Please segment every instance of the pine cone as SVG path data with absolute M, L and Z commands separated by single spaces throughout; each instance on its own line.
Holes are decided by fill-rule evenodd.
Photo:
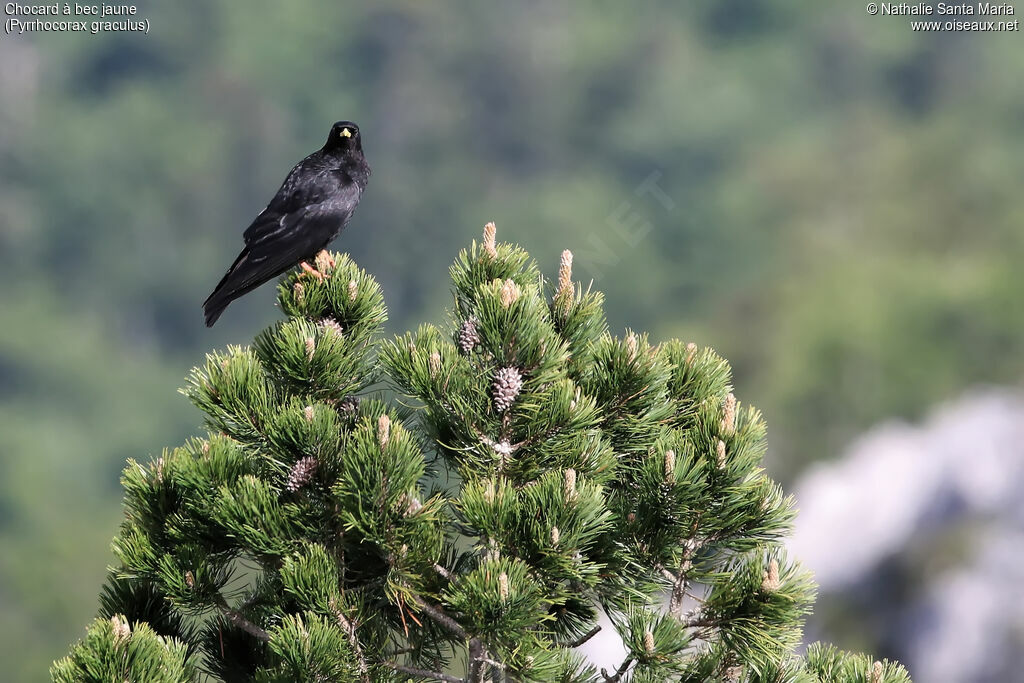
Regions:
M 503 602 L 507 601 L 510 593 L 508 576 L 506 572 L 501 572 L 498 577 L 499 581 L 499 595 L 502 601 Z
M 762 589 L 766 592 L 773 592 L 778 591 L 781 586 L 778 561 L 772 558 L 763 578 Z
M 735 433 L 736 423 L 736 408 L 737 404 L 735 394 L 729 393 L 726 397 L 723 408 L 723 415 L 720 427 L 720 432 L 726 436 L 730 436 Z
M 501 413 L 507 412 L 521 391 L 523 383 L 522 375 L 518 369 L 513 367 L 506 367 L 498 370 L 495 374 L 492 389 L 492 396 L 496 410 Z
M 311 481 L 317 469 L 318 463 L 315 457 L 311 456 L 306 456 L 297 461 L 291 470 L 286 487 L 288 491 L 294 493 Z
M 109 619 L 113 629 L 115 644 L 119 644 L 127 640 L 131 637 L 131 629 L 129 623 L 120 615 L 114 615 Z
M 503 307 L 508 308 L 520 298 L 522 294 L 521 290 L 516 282 L 511 279 L 506 279 L 500 290 L 500 300 Z
M 653 654 L 655 651 L 655 641 L 653 633 L 650 631 L 645 631 L 643 638 L 643 642 L 645 650 L 649 654 Z
M 344 333 L 342 326 L 332 317 L 327 317 L 319 321 L 325 332 L 330 332 L 342 337 Z
M 496 249 L 496 227 L 494 222 L 489 222 L 484 226 L 483 241 L 483 249 L 490 258 L 496 258 L 497 254 Z
M 341 401 L 338 405 L 338 410 L 344 415 L 350 417 L 355 417 L 358 412 L 360 400 L 358 396 L 348 396 Z
M 457 341 L 459 348 L 463 355 L 469 355 L 481 341 L 477 326 L 477 320 L 474 316 L 463 322 L 459 331 Z

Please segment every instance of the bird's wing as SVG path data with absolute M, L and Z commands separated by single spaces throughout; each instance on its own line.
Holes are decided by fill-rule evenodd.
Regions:
M 287 224 L 300 222 L 304 211 L 312 207 L 321 206 L 322 211 L 342 209 L 347 206 L 347 213 L 343 210 L 340 218 L 347 219 L 358 202 L 360 191 L 348 174 L 338 169 L 328 169 L 314 175 L 303 177 L 301 165 L 292 171 L 266 209 L 256 218 L 243 235 L 244 242 L 250 246 L 266 239 L 272 239 L 282 230 L 289 231 Z M 290 218 L 298 214 L 299 220 Z
M 320 203 L 297 211 L 253 224 L 258 230 L 247 241 L 244 258 L 233 266 L 225 277 L 226 288 L 234 294 L 248 291 L 280 274 L 305 259 L 310 258 L 325 245 L 326 240 L 336 230 L 341 219 L 337 213 Z
M 246 245 L 204 304 L 207 327 L 212 325 L 231 301 L 249 292 L 292 267 L 304 259 L 309 258 L 325 244 L 319 236 L 334 230 L 338 219 L 337 214 L 321 205 L 314 205 L 282 216 L 274 215 L 265 211 L 253 226 L 258 229 L 253 240 Z

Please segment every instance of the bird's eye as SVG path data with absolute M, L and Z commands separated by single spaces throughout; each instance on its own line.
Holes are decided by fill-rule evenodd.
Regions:
M 345 127 L 339 133 L 340 137 L 343 137 L 348 138 L 352 136 L 352 134 L 349 128 Z

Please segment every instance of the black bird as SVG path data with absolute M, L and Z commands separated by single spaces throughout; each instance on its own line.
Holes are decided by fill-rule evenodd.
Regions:
M 231 302 L 297 265 L 318 278 L 322 275 L 307 263 L 337 237 L 350 219 L 372 172 L 364 159 L 359 128 L 350 121 L 340 121 L 334 124 L 323 148 L 309 155 L 293 168 L 272 200 L 242 235 L 246 245 L 204 304 L 205 322 L 208 327 L 212 326 Z

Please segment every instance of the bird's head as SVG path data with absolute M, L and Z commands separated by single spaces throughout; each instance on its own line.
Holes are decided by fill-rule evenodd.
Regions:
M 335 153 L 343 153 L 362 150 L 360 132 L 357 125 L 349 121 L 340 121 L 333 124 L 330 134 L 324 148 L 327 151 Z

